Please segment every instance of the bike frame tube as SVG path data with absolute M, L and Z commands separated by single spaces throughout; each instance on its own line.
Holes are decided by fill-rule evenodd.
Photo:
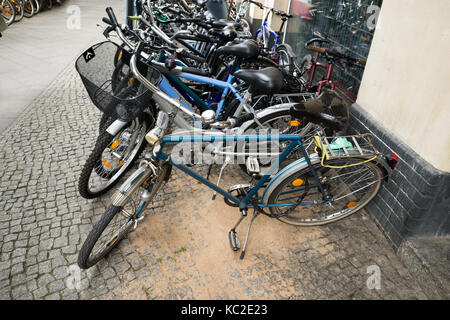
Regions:
M 210 135 L 206 136 L 167 136 L 162 139 L 160 152 L 153 156 L 153 160 L 169 160 L 171 164 L 222 195 L 238 205 L 241 209 L 254 208 L 248 205 L 260 189 L 280 164 L 284 161 L 294 148 L 298 146 L 302 147 L 303 152 L 305 152 L 301 141 L 301 137 L 297 135 L 264 135 L 260 136 L 256 135 L 232 136 L 214 136 Z M 231 194 L 184 165 L 174 162 L 173 159 L 163 152 L 164 145 L 168 143 L 195 142 L 227 142 L 231 141 L 236 142 L 242 141 L 249 142 L 254 141 L 258 142 L 275 140 L 280 141 L 290 141 L 290 143 L 277 160 L 270 168 L 269 170 L 250 191 L 244 199 L 240 200 Z M 314 170 L 314 175 L 321 191 L 324 192 L 317 175 L 310 161 L 307 162 L 313 172 Z M 299 204 L 288 203 L 286 204 L 278 204 L 275 206 L 291 206 Z M 258 207 L 267 207 L 270 205 L 257 204 Z M 303 203 L 299 205 L 310 205 L 310 203 Z M 306 158 L 308 153 L 304 153 Z
M 175 40 L 184 46 L 188 49 L 193 53 L 201 57 L 205 58 L 207 54 L 203 54 L 195 48 L 188 43 L 181 39 L 177 39 Z M 199 43 L 198 40 L 197 43 Z
M 230 90 L 239 102 L 242 102 L 243 98 L 232 84 L 234 77 L 230 74 L 227 79 L 227 81 L 222 81 L 207 77 L 186 73 L 181 73 L 177 75 L 178 77 L 197 82 L 207 84 L 224 89 L 222 93 L 220 102 L 217 108 L 217 118 L 222 110 L 225 103 L 225 99 Z

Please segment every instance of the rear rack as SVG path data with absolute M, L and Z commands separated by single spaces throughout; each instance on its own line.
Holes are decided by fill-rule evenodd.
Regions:
M 334 137 L 314 136 L 314 142 L 319 150 L 320 149 L 321 156 L 325 161 L 344 158 L 354 157 L 358 157 L 370 159 L 375 157 L 380 154 L 372 143 L 372 135 L 368 133 L 364 134 L 345 136 Z

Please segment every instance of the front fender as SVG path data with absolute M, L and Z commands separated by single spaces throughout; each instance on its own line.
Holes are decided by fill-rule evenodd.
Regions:
M 285 49 L 289 55 L 290 56 L 294 58 L 296 57 L 296 55 L 293 49 L 290 45 L 285 43 L 286 44 L 279 45 L 276 49 L 277 51 L 281 49 Z
M 262 204 L 268 204 L 268 200 L 271 194 L 279 185 L 285 179 L 289 176 L 296 172 L 303 170 L 309 166 L 305 158 L 301 158 L 282 169 L 275 177 L 271 179 L 264 192 L 262 198 Z M 318 154 L 310 155 L 311 164 L 314 165 L 321 162 L 321 160 Z
M 272 106 L 261 110 L 257 112 L 255 116 L 258 118 L 256 119 L 261 119 L 266 116 L 274 112 L 288 110 L 293 106 L 297 104 L 295 103 L 284 103 L 286 104 L 281 104 Z M 239 128 L 237 132 L 238 134 L 242 134 L 256 121 L 253 119 L 242 124 Z

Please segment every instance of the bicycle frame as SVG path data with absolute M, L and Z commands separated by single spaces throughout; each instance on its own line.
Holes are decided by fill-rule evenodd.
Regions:
M 272 52 L 275 53 L 276 48 L 278 44 L 281 44 L 281 41 L 277 33 L 270 26 L 267 22 L 267 16 L 266 18 L 263 22 L 261 28 L 257 30 L 255 34 L 254 39 L 255 41 L 257 38 L 259 33 L 262 32 L 262 33 L 264 48 L 267 48 L 268 44 L 268 39 L 266 36 L 268 30 L 274 37 L 274 44 L 272 48 Z
M 162 139 L 160 150 L 152 156 L 152 161 L 155 162 L 159 160 L 168 161 L 174 166 L 228 199 L 237 205 L 242 210 L 249 208 L 255 208 L 254 203 L 258 208 L 273 207 L 277 207 L 299 205 L 305 206 L 313 203 L 284 203 L 273 205 L 267 205 L 260 203 L 261 199 L 257 197 L 257 193 L 270 178 L 272 173 L 276 170 L 279 164 L 283 162 L 292 151 L 297 147 L 301 148 L 309 167 L 313 173 L 318 186 L 309 186 L 309 188 L 315 187 L 319 188 L 323 196 L 324 201 L 316 203 L 318 205 L 322 204 L 330 200 L 321 184 L 317 173 L 312 165 L 307 153 L 303 146 L 300 135 L 246 135 L 242 136 L 228 135 L 222 136 L 212 135 L 202 136 L 167 136 Z M 231 142 L 271 141 L 276 139 L 278 141 L 290 141 L 290 143 L 277 160 L 270 168 L 267 172 L 249 192 L 244 199 L 239 199 L 234 196 L 217 185 L 211 182 L 186 166 L 176 162 L 168 155 L 162 151 L 165 144 L 187 142 L 195 143 L 214 142 Z
M 272 51 L 273 55 L 275 55 L 277 46 L 281 44 L 282 44 L 282 42 L 280 36 L 287 20 L 287 18 L 282 17 L 282 22 L 280 28 L 278 32 L 274 31 L 270 26 L 267 21 L 270 14 L 273 10 L 274 9 L 270 9 L 265 17 L 265 18 L 262 23 L 261 28 L 257 30 L 255 34 L 254 39 L 255 41 L 257 38 L 259 33 L 262 32 L 264 48 L 269 49 L 267 48 L 268 44 L 268 39 L 266 38 L 267 32 L 268 30 L 274 37 L 274 43 L 272 47 Z
M 217 80 L 212 78 L 185 73 L 175 75 L 171 74 L 163 74 L 168 81 L 189 103 L 198 107 L 202 110 L 211 110 L 210 104 L 215 103 L 220 97 L 220 100 L 216 112 L 217 121 L 218 120 L 225 103 L 226 97 L 230 91 L 232 92 L 238 101 L 243 102 L 243 98 L 232 84 L 234 78 L 233 74 L 229 74 L 226 81 Z M 181 78 L 204 84 L 206 84 L 223 89 L 222 93 L 218 95 L 215 99 L 205 102 L 185 84 L 179 79 Z M 167 87 L 163 87 L 162 90 L 169 94 L 168 90 Z M 173 97 L 174 92 L 171 90 L 170 95 Z

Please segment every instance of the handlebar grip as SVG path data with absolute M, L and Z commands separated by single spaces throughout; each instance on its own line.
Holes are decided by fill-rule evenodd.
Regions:
M 187 67 L 183 67 L 182 66 L 181 71 L 185 73 L 189 73 L 198 75 L 202 76 L 206 76 L 210 75 L 206 71 L 199 69 Z
M 237 127 L 241 125 L 247 121 L 254 119 L 254 114 L 252 113 L 248 113 L 236 119 L 236 122 L 235 127 Z
M 111 25 L 115 27 L 119 26 L 117 19 L 112 8 L 107 6 L 106 11 L 109 17 L 111 23 L 112 23 Z
M 308 45 L 307 47 L 306 45 L 306 49 L 309 50 L 317 52 L 323 54 L 327 51 L 325 50 L 327 49 L 315 46 Z
M 105 17 L 104 18 L 103 16 L 102 21 L 107 24 L 112 26 L 112 24 L 111 20 Z
M 185 51 L 184 51 L 180 53 L 181 56 L 194 60 L 198 62 L 203 63 L 207 60 L 206 59 L 202 57 L 196 55 Z

